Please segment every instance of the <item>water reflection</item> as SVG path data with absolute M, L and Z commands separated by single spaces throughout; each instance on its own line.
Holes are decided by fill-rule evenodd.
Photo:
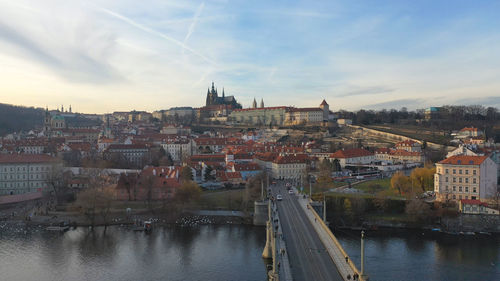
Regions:
M 106 230 L 97 227 L 94 232 L 84 227 L 69 231 L 63 234 L 40 231 L 26 235 L 0 233 L 0 264 L 1 280 L 155 280 L 265 280 L 266 275 L 264 262 L 261 258 L 262 249 L 265 243 L 265 228 L 235 225 L 208 226 L 184 227 L 172 226 L 156 229 L 150 234 L 135 232 L 119 227 L 111 227 Z

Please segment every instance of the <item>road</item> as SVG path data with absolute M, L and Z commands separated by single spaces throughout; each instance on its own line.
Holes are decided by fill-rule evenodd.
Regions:
M 294 194 L 290 195 L 286 189 L 282 181 L 272 187 L 272 192 L 275 198 L 277 194 L 283 195 L 283 200 L 277 202 L 279 216 L 291 266 L 293 279 L 298 281 L 307 280 L 319 281 L 324 280 L 333 281 L 337 280 L 339 281 L 343 280 L 338 271 L 336 266 L 332 260 L 303 210 L 300 206 Z

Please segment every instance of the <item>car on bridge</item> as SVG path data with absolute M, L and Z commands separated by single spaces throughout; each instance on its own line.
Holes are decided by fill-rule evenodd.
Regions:
M 282 201 L 282 199 L 283 199 L 281 194 L 278 194 L 276 197 L 276 198 L 278 201 Z
M 291 188 L 288 192 L 290 194 L 294 194 L 294 192 Z

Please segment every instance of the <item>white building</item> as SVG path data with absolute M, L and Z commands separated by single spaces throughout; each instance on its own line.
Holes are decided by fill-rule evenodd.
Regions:
M 440 201 L 451 200 L 471 199 L 484 201 L 492 199 L 495 195 L 497 191 L 497 168 L 495 163 L 487 156 L 464 156 L 461 155 L 448 158 L 436 163 L 436 172 L 434 180 L 434 190 L 436 194 L 436 199 Z
M 350 165 L 363 165 L 372 163 L 375 159 L 374 153 L 364 149 L 358 148 L 352 149 L 339 150 L 334 153 L 330 155 L 330 160 L 338 159 L 341 166 L 343 168 Z
M 166 152 L 168 154 L 171 156 L 172 160 L 177 161 L 179 161 L 188 157 L 192 155 L 192 142 L 190 139 L 184 138 L 178 138 L 174 139 L 165 139 L 165 142 L 161 144 L 161 145 Z
M 290 154 L 288 155 L 281 155 L 277 157 L 272 163 L 272 177 L 276 179 L 293 179 L 300 180 L 306 177 L 307 168 L 306 170 L 307 164 L 308 156 L 304 154 Z
M 43 191 L 47 188 L 50 179 L 52 175 L 52 171 L 55 166 L 63 166 L 56 158 L 47 155 L 39 154 L 32 155 L 28 154 L 0 154 L 0 195 L 7 195 L 20 194 L 32 192 Z

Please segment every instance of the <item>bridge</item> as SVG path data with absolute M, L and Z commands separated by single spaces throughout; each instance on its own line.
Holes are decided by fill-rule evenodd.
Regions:
M 269 200 L 268 204 L 267 239 L 263 254 L 263 258 L 272 258 L 272 267 L 268 274 L 268 280 L 297 280 L 312 280 L 316 281 L 327 280 L 369 280 L 363 271 L 363 258 L 360 272 L 323 220 L 310 204 L 310 200 L 297 195 L 297 191 L 290 195 L 282 181 L 277 184 L 270 187 L 273 198 L 280 194 L 283 200 L 273 202 Z

